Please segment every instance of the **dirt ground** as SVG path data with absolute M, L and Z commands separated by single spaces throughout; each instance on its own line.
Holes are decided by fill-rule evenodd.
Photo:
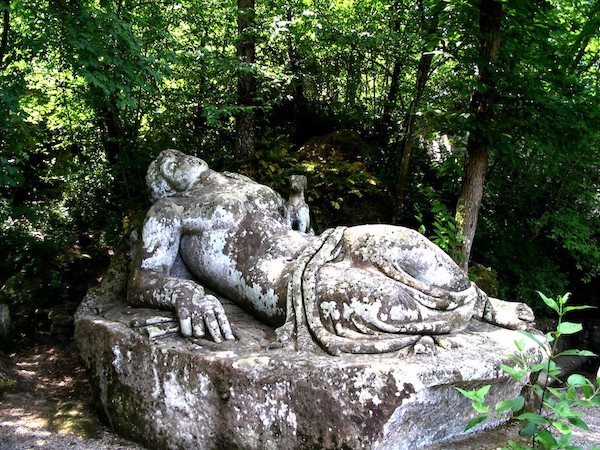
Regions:
M 142 450 L 143 448 L 116 435 L 101 423 L 95 411 L 91 393 L 84 370 L 80 364 L 74 343 L 61 343 L 49 345 L 38 345 L 21 351 L 7 358 L 0 358 L 0 373 L 5 373 L 10 378 L 16 381 L 16 386 L 0 393 L 0 450 L 62 450 L 66 449 L 83 450 Z
M 143 450 L 143 448 L 114 434 L 99 420 L 84 371 L 79 361 L 75 344 L 71 342 L 47 345 L 39 345 L 24 349 L 10 356 L 0 356 L 0 373 L 16 381 L 16 385 L 0 393 L 0 450 L 62 450 L 66 449 L 83 450 Z M 491 450 L 505 446 L 508 439 L 515 439 L 517 435 L 517 426 L 506 426 L 464 440 L 433 447 L 428 450 Z M 590 432 L 575 430 L 573 443 L 587 450 L 591 449 L 593 444 L 600 445 L 600 407 L 586 409 L 584 418 L 590 427 Z

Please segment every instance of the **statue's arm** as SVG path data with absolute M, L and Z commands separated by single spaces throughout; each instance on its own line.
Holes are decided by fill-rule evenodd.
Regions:
M 134 257 L 128 287 L 128 302 L 135 306 L 145 306 L 163 309 L 174 310 L 179 320 L 181 333 L 185 336 L 203 337 L 207 334 L 217 341 L 234 339 L 230 326 L 221 303 L 213 295 L 206 295 L 203 287 L 194 281 L 171 276 L 170 271 L 177 258 L 181 234 L 181 218 L 176 214 L 177 208 L 174 204 L 155 204 L 148 213 Z

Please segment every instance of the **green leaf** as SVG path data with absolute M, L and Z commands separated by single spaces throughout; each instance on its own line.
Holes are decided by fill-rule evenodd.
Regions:
M 544 425 L 548 423 L 548 421 L 545 417 L 535 413 L 528 412 L 522 414 L 515 418 L 519 420 L 524 420 L 537 425 Z
M 524 447 L 520 444 L 514 441 L 510 440 L 506 443 L 508 444 L 510 449 L 513 450 L 526 450 L 526 447 Z
M 561 352 L 555 355 L 554 357 L 561 356 L 575 356 L 590 357 L 594 357 L 598 355 L 590 351 L 586 350 L 569 349 Z
M 537 441 L 543 444 L 547 447 L 541 447 L 544 448 L 556 448 L 557 442 L 553 435 L 548 431 L 546 430 L 541 430 L 537 435 Z
M 556 312 L 559 313 L 559 307 L 556 301 L 553 299 L 546 296 L 541 292 L 537 291 L 539 296 L 541 297 L 545 304 Z
M 489 411 L 489 407 L 482 404 L 483 403 L 478 402 L 474 402 L 472 405 L 475 410 L 479 413 L 483 414 L 487 414 Z
M 487 416 L 483 415 L 482 415 L 474 418 L 469 421 L 465 429 L 465 431 L 469 430 L 479 424 L 483 422 L 487 419 Z
M 554 408 L 556 415 L 562 418 L 572 416 L 576 416 L 576 413 L 572 413 L 570 409 L 570 405 L 566 393 L 562 392 L 561 401 L 557 403 Z
M 491 387 L 491 385 L 485 385 L 476 391 L 476 393 L 483 398 L 487 395 Z
M 561 322 L 557 328 L 557 332 L 563 334 L 573 334 L 578 332 L 582 330 L 583 329 L 582 325 L 578 323 L 566 322 Z
M 519 339 L 514 341 L 515 345 L 520 352 L 522 352 L 523 351 L 525 347 L 525 343 L 524 339 Z
M 538 434 L 538 425 L 530 421 L 526 420 L 522 425 L 519 432 L 519 435 L 523 437 L 530 437 L 534 436 Z
M 553 387 L 549 387 L 548 385 L 547 389 L 553 396 L 560 400 L 561 398 L 562 400 L 565 396 L 564 392 L 561 390 Z
M 571 293 L 567 293 L 562 296 L 560 296 L 558 297 L 558 301 L 560 305 L 563 305 L 567 303 L 570 297 Z
M 464 390 L 458 387 L 454 388 L 458 391 L 464 396 L 469 399 L 473 401 L 477 401 L 481 399 L 478 396 L 477 391 L 473 390 L 470 391 Z
M 582 375 L 578 374 L 571 374 L 567 379 L 567 384 L 571 386 L 585 386 L 590 384 L 590 382 L 587 378 Z
M 519 381 L 523 379 L 523 378 L 527 373 L 526 369 L 515 368 L 508 366 L 504 364 L 501 364 L 500 367 L 503 371 L 510 375 L 517 381 Z
M 578 417 L 572 417 L 567 420 L 573 425 L 586 431 L 589 431 L 589 427 L 588 427 L 587 423 Z
M 552 422 L 552 426 L 556 429 L 562 434 L 568 434 L 572 433 L 571 428 L 567 425 L 561 422 L 555 421 L 556 422 Z
M 547 347 L 546 346 L 546 343 L 542 341 L 541 337 L 539 335 L 535 335 L 530 332 L 523 330 L 518 330 L 519 333 L 527 337 L 532 340 L 538 345 L 543 348 Z
M 597 307 L 593 306 L 586 305 L 583 305 L 579 306 L 573 306 L 565 307 L 563 311 L 565 313 L 576 310 L 594 309 Z
M 542 361 L 542 362 L 535 364 L 530 367 L 530 371 L 531 373 L 535 373 L 546 370 L 548 366 L 547 361 Z
M 498 413 L 499 412 L 510 410 L 514 412 L 521 410 L 525 404 L 525 400 L 523 396 L 517 396 L 515 399 L 511 400 L 502 401 L 496 404 L 495 409 Z

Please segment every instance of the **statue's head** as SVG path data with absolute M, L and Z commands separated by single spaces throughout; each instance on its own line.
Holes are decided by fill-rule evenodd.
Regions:
M 201 159 L 173 149 L 168 149 L 161 152 L 155 160 L 149 166 L 146 176 L 146 182 L 149 189 L 152 202 L 154 202 L 161 198 L 171 196 L 177 193 L 189 189 L 202 173 L 208 169 L 208 165 Z

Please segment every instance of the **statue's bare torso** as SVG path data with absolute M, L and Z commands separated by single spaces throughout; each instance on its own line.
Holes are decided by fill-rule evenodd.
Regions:
M 153 207 L 158 215 L 170 215 L 178 211 L 180 239 L 179 254 L 189 272 L 203 285 L 235 301 L 268 323 L 281 326 L 285 318 L 287 286 L 294 261 L 298 254 L 307 244 L 307 236 L 289 229 L 283 221 L 280 211 L 283 201 L 279 195 L 269 188 L 237 175 L 222 174 L 210 171 L 201 177 L 197 185 L 184 193 L 161 200 Z M 170 227 L 156 222 L 161 234 Z M 155 265 L 146 260 L 141 263 L 146 266 Z

